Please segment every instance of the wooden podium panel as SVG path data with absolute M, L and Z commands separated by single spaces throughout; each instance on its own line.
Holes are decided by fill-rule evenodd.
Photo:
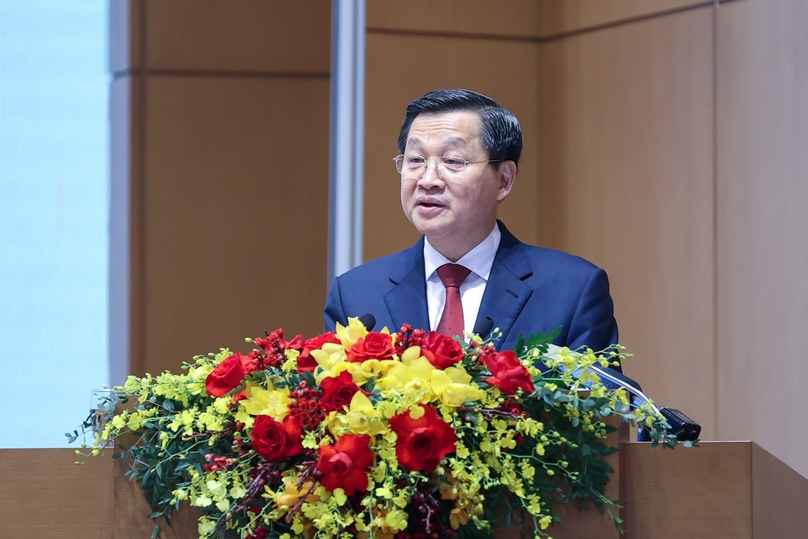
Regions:
M 113 473 L 114 461 L 110 458 L 93 458 L 81 467 L 74 464 L 78 457 L 73 449 L 0 449 L 0 539 L 50 539 L 56 537 L 68 539 L 92 538 L 104 539 L 113 538 L 113 500 L 114 488 Z
M 754 539 L 808 538 L 808 479 L 799 475 L 791 468 L 755 443 L 752 443 L 752 491 L 753 519 L 752 526 Z
M 625 459 L 631 463 L 626 469 L 626 539 L 649 539 L 679 537 L 691 539 L 751 539 L 752 528 L 751 461 L 752 446 L 751 442 L 741 443 L 703 442 L 699 448 L 651 449 L 648 443 L 625 444 L 621 449 Z
M 623 499 L 626 539 L 804 539 L 808 533 L 808 481 L 753 442 L 702 442 L 700 448 L 651 449 L 649 443 L 620 443 L 620 452 L 610 457 L 616 472 L 610 483 L 610 496 Z M 137 485 L 123 476 L 127 465 L 108 456 L 91 458 L 82 467 L 72 464 L 78 459 L 73 449 L 0 449 L 0 539 L 145 539 L 149 538 L 155 523 L 145 517 L 151 512 Z M 619 537 L 612 521 L 593 510 L 583 513 L 574 509 L 563 512 L 564 525 L 546 530 L 555 539 Z M 185 507 L 175 516 L 173 529 L 163 525 L 163 539 L 193 539 L 198 538 L 196 520 L 198 513 Z M 532 537 L 530 529 L 512 528 L 496 530 L 496 539 L 528 539 Z
M 146 517 L 151 511 L 137 484 L 124 476 L 127 465 L 120 460 L 111 459 L 114 450 L 108 449 L 105 456 L 88 458 L 84 465 L 73 464 L 78 460 L 84 460 L 72 449 L 0 449 L 0 539 L 145 539 L 149 539 L 156 523 Z M 185 506 L 172 519 L 173 529 L 163 524 L 162 539 L 197 539 L 197 512 Z
M 808 480 L 753 442 L 701 442 L 699 448 L 667 450 L 657 448 L 652 451 L 647 443 L 621 444 L 621 452 L 625 461 L 626 539 L 665 539 L 679 537 L 695 539 L 803 539 L 808 536 Z

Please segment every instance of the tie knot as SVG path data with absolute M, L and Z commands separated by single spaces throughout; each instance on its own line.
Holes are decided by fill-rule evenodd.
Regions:
M 459 264 L 453 264 L 449 263 L 439 267 L 437 270 L 438 275 L 445 287 L 452 287 L 459 288 L 459 287 L 471 272 L 471 270 Z

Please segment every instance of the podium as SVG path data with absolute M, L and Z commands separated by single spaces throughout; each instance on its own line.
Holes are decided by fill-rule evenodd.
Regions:
M 609 457 L 616 471 L 610 482 L 610 496 L 623 500 L 622 516 L 627 539 L 802 539 L 808 536 L 808 480 L 753 442 L 733 442 L 701 442 L 700 448 L 651 449 L 649 443 L 620 442 L 618 452 Z M 2 449 L 0 453 L 0 539 L 148 539 L 155 523 L 145 517 L 150 511 L 138 485 L 124 476 L 127 464 L 111 458 L 111 448 L 105 456 L 89 458 L 84 465 L 74 465 L 77 457 L 73 449 Z M 582 513 L 573 508 L 564 508 L 564 524 L 546 530 L 555 539 L 620 537 L 612 522 L 592 508 Z M 172 519 L 173 528 L 162 525 L 164 539 L 193 539 L 198 538 L 195 511 L 183 507 Z M 532 539 L 532 531 L 514 527 L 496 530 L 496 539 Z

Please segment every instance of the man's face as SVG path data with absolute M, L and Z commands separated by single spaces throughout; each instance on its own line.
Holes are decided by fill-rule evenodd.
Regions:
M 419 155 L 428 162 L 427 168 L 410 171 L 405 165 L 401 174 L 401 197 L 403 210 L 418 231 L 426 236 L 434 247 L 448 258 L 455 261 L 475 246 L 489 234 L 495 223 L 498 203 L 506 197 L 512 185 L 516 166 L 511 162 L 501 163 L 498 171 L 487 163 L 489 156 L 480 141 L 481 121 L 477 112 L 458 112 L 420 115 L 415 118 L 409 132 L 404 154 L 406 159 Z M 435 157 L 457 157 L 470 162 L 461 173 L 453 173 L 439 167 Z

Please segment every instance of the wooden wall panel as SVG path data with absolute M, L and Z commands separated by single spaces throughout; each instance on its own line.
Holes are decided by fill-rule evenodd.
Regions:
M 144 19 L 144 67 L 151 69 L 187 69 L 241 71 L 315 72 L 326 73 L 330 70 L 330 46 L 331 2 L 327 0 L 242 0 L 238 2 L 186 0 L 140 0 L 145 2 Z
M 659 403 L 681 409 L 703 425 L 706 439 L 716 436 L 715 411 L 713 244 L 712 11 L 699 9 L 581 34 L 540 45 L 539 167 L 541 244 L 581 255 L 606 269 L 610 277 L 621 341 L 637 358 L 626 363 L 625 370 Z
M 544 37 L 579 31 L 585 29 L 618 23 L 625 21 L 697 6 L 713 5 L 711 1 L 697 0 L 538 0 L 539 24 L 539 35 Z
M 803 354 L 808 318 L 808 164 L 808 56 L 808 4 L 799 0 L 774 3 L 752 0 L 720 5 L 717 20 L 717 44 L 718 298 L 719 416 L 722 438 L 751 438 L 802 474 L 808 477 L 808 432 L 801 426 L 808 406 L 808 362 Z
M 110 310 L 110 354 L 112 383 L 122 383 L 127 356 L 131 373 L 174 371 L 194 354 L 215 351 L 220 347 L 245 348 L 244 339 L 283 325 L 288 333 L 314 334 L 322 330 L 322 307 L 326 292 L 327 253 L 331 3 L 327 0 L 218 2 L 113 0 L 110 6 L 110 63 L 116 77 L 112 89 L 112 248 Z
M 409 247 L 419 236 L 402 212 L 400 201 L 400 178 L 391 160 L 398 152 L 396 143 L 405 110 L 410 101 L 430 91 L 441 88 L 464 87 L 488 95 L 513 112 L 521 122 L 526 142 L 515 187 L 510 196 L 502 205 L 500 215 L 512 232 L 525 242 L 536 242 L 538 229 L 536 144 L 538 139 L 537 111 L 538 49 L 534 42 L 482 39 L 370 33 L 367 38 L 365 182 L 364 259 L 368 260 Z
M 322 307 L 326 292 L 326 270 L 328 198 L 328 129 L 329 81 L 301 79 L 150 77 L 146 84 L 145 157 L 143 269 L 144 349 L 148 372 L 156 372 L 200 352 L 217 351 L 220 346 L 245 347 L 243 339 L 283 325 L 292 336 L 299 331 L 312 336 L 322 330 Z
M 506 2 L 498 2 L 494 8 L 489 0 L 409 0 L 405 2 L 391 2 L 387 0 L 367 0 L 367 25 L 373 32 L 383 29 L 396 32 L 422 32 L 442 34 L 456 33 L 495 36 L 508 36 L 537 37 L 539 20 L 538 11 L 541 0 L 510 0 Z

